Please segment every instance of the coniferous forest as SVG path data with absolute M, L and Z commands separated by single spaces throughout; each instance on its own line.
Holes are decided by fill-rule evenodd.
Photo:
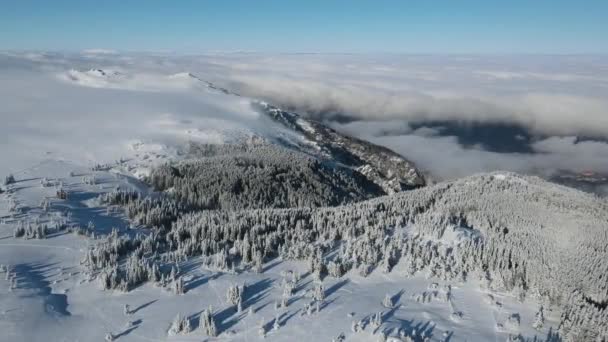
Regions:
M 161 166 L 153 170 L 147 180 L 158 192 L 146 197 L 136 193 L 114 191 L 101 196 L 102 203 L 122 206 L 131 221 L 146 228 L 133 239 L 111 234 L 88 252 L 84 262 L 99 278 L 104 288 L 128 291 L 144 282 L 153 282 L 183 291 L 174 265 L 191 257 L 200 257 L 208 265 L 219 269 L 259 272 L 263 263 L 275 258 L 307 261 L 314 277 L 341 277 L 351 271 L 365 276 L 373 272 L 390 272 L 398 262 L 406 265 L 405 277 L 421 272 L 441 279 L 465 281 L 473 277 L 492 289 L 511 292 L 522 298 L 532 295 L 561 308 L 560 332 L 566 340 L 582 341 L 606 338 L 608 334 L 608 289 L 605 277 L 608 272 L 608 205 L 576 190 L 552 184 L 538 178 L 506 173 L 486 174 L 363 201 L 382 192 L 358 177 L 356 173 L 302 154 L 277 147 L 259 146 L 254 148 L 226 147 L 208 150 L 191 160 Z M 455 232 L 466 237 L 451 244 L 445 244 Z M 242 149 L 237 153 L 221 150 Z

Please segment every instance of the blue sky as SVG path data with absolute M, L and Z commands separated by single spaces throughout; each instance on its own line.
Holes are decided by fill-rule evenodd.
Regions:
M 608 53 L 608 0 L 515 0 L 505 1 L 482 0 L 371 1 L 293 0 L 273 1 L 237 0 L 197 1 L 137 0 L 104 0 L 100 1 L 78 0 L 0 0 L 0 49 L 77 50 L 96 48 L 136 51 L 170 51 L 186 53 L 234 50 L 284 52 L 344 52 L 367 53 L 379 52 L 420 53 L 538 53 L 548 54 Z

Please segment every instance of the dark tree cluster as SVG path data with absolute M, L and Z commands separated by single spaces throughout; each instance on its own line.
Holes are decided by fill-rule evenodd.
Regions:
M 277 146 L 265 144 L 252 145 L 192 145 L 190 152 L 196 159 L 166 165 L 153 169 L 147 180 L 156 190 L 165 191 L 176 200 L 200 209 L 221 209 L 228 210 L 241 209 L 309 207 L 334 206 L 364 200 L 384 194 L 383 190 L 356 171 L 326 160 L 321 160 L 302 153 Z

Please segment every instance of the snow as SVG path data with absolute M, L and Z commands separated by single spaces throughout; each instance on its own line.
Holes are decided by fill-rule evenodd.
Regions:
M 86 251 L 97 240 L 62 230 L 53 232 L 45 239 L 13 238 L 14 229 L 20 222 L 63 223 L 71 227 L 92 225 L 97 236 L 107 234 L 115 227 L 124 236 L 146 232 L 140 227 L 132 227 L 121 211 L 103 206 L 96 200 L 97 196 L 117 188 L 145 193 L 151 190 L 139 180 L 155 165 L 181 158 L 181 148 L 189 141 L 216 143 L 242 141 L 252 136 L 271 138 L 290 134 L 253 110 L 248 99 L 211 91 L 190 73 L 161 73 L 108 68 L 74 68 L 56 65 L 48 68 L 18 68 L 7 71 L 0 80 L 2 98 L 0 134 L 4 139 L 0 147 L 0 175 L 12 173 L 17 180 L 0 198 L 0 264 L 7 265 L 9 274 L 0 276 L 0 341 L 101 341 L 109 332 L 120 341 L 198 341 L 206 339 L 193 318 L 195 330 L 187 335 L 167 336 L 170 324 L 177 314 L 194 318 L 212 304 L 220 330 L 219 340 L 260 341 L 258 322 L 263 321 L 269 341 L 330 340 L 343 333 L 348 341 L 366 341 L 378 339 L 369 323 L 363 332 L 351 332 L 352 321 L 368 321 L 373 314 L 381 311 L 385 319 L 379 330 L 395 337 L 399 328 L 410 334 L 415 330 L 435 341 L 482 341 L 505 340 L 511 334 L 543 337 L 558 319 L 547 312 L 547 322 L 540 331 L 533 330 L 532 323 L 539 304 L 531 297 L 522 303 L 512 296 L 493 292 L 473 280 L 463 283 L 427 278 L 423 274 L 407 277 L 403 265 L 399 263 L 389 275 L 377 270 L 365 279 L 354 271 L 341 278 L 324 280 L 326 298 L 320 312 L 302 316 L 315 283 L 304 262 L 273 260 L 266 264 L 262 273 L 247 272 L 235 274 L 204 268 L 196 257 L 180 264 L 187 292 L 177 296 L 167 289 L 146 284 L 129 292 L 103 291 L 81 263 Z M 288 270 L 298 270 L 303 276 L 287 308 L 274 309 L 282 295 L 281 280 Z M 230 285 L 248 283 L 244 313 L 238 313 L 225 301 L 226 290 Z M 449 227 L 441 239 L 447 246 L 476 237 L 475 233 L 460 227 Z M 40 185 L 43 178 L 61 182 L 70 195 L 65 201 L 55 197 L 57 187 Z M 387 294 L 393 297 L 394 308 L 385 308 L 381 302 Z M 519 327 L 506 323 L 513 314 L 520 315 Z M 107 169 L 92 172 L 91 167 L 97 163 L 110 165 Z M 48 212 L 40 208 L 44 200 L 51 201 Z M 122 311 L 127 303 L 134 313 L 127 316 Z M 271 330 L 277 315 L 280 321 L 278 331 Z M 448 286 L 452 289 L 450 299 L 442 299 Z M 0 64 L 12 62 L 0 55 Z M 302 121 L 298 123 L 306 130 L 313 130 Z M 95 180 L 94 184 L 83 183 L 83 178 Z M 253 307 L 254 315 L 247 315 L 249 306 Z M 46 60 L 41 54 L 35 60 Z
M 504 174 L 496 174 L 492 177 L 494 177 L 494 179 L 500 180 L 504 180 L 508 177 Z
M 262 274 L 251 273 L 231 274 L 200 267 L 197 258 L 181 263 L 187 292 L 183 295 L 175 295 L 171 291 L 148 284 L 127 293 L 101 290 L 96 280 L 91 282 L 80 262 L 93 240 L 72 234 L 59 233 L 43 240 L 25 240 L 12 237 L 13 226 L 20 220 L 30 220 L 38 216 L 44 223 L 47 217 L 70 210 L 70 224 L 87 225 L 91 220 L 99 233 L 108 232 L 113 226 L 126 234 L 130 232 L 128 223 L 119 212 L 108 213 L 93 199 L 100 193 L 110 191 L 117 186 L 127 189 L 145 190 L 137 180 L 111 170 L 94 172 L 63 161 L 48 161 L 15 174 L 18 181 L 10 193 L 1 195 L 0 215 L 3 219 L 0 229 L 0 263 L 9 265 L 19 280 L 17 288 L 10 291 L 5 277 L 0 277 L 0 324 L 4 332 L 0 341 L 46 341 L 52 335 L 58 340 L 100 341 L 109 331 L 122 341 L 198 341 L 206 337 L 197 329 L 186 335 L 168 336 L 167 331 L 172 320 L 178 314 L 192 318 L 212 304 L 219 320 L 220 338 L 237 341 L 252 341 L 263 340 L 257 333 L 259 320 L 263 320 L 268 330 L 266 341 L 329 340 L 343 332 L 348 341 L 368 341 L 376 338 L 369 324 L 363 332 L 353 333 L 350 328 L 353 321 L 366 320 L 377 312 L 383 312 L 384 320 L 380 330 L 396 337 L 399 329 L 427 334 L 434 341 L 444 340 L 444 331 L 451 341 L 477 341 L 504 340 L 512 333 L 520 333 L 527 337 L 544 336 L 547 330 L 535 331 L 531 326 L 538 303 L 531 299 L 521 303 L 511 296 L 490 292 L 474 281 L 462 283 L 428 279 L 422 274 L 406 278 L 403 264 L 398 264 L 389 275 L 376 270 L 365 279 L 353 271 L 340 279 L 324 279 L 326 294 L 325 304 L 317 314 L 303 315 L 305 304 L 312 300 L 306 296 L 316 284 L 302 262 L 273 260 L 266 264 Z M 58 178 L 73 195 L 66 201 L 52 199 L 50 213 L 46 214 L 39 209 L 39 203 L 55 189 L 40 187 L 40 177 Z M 274 305 L 282 296 L 281 279 L 287 270 L 298 271 L 303 275 L 300 287 L 291 299 L 288 308 L 275 309 Z M 239 314 L 226 302 L 225 293 L 229 285 L 248 283 L 250 294 L 246 296 L 244 312 Z M 16 202 L 24 211 L 12 219 L 7 211 L 9 199 Z M 514 312 L 521 317 L 521 327 L 508 327 L 505 322 Z M 82 184 L 82 175 L 94 175 L 100 185 Z M 381 304 L 386 294 L 393 296 L 394 308 L 386 308 Z M 451 297 L 447 302 L 442 296 L 447 285 L 451 285 Z M 277 331 L 270 329 L 277 314 L 281 325 Z M 124 304 L 129 304 L 134 313 L 128 316 L 123 315 Z M 253 317 L 247 314 L 249 305 L 254 307 Z M 454 236 L 465 234 L 454 229 Z
M 312 134 L 316 134 L 316 132 L 314 128 L 312 127 L 308 121 L 300 119 L 299 119 L 295 122 L 304 130 Z

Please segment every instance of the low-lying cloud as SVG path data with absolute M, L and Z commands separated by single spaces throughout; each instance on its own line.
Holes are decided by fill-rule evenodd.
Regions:
M 218 81 L 246 95 L 265 99 L 327 123 L 338 130 L 391 148 L 417 163 L 439 179 L 455 178 L 473 173 L 500 169 L 547 175 L 562 171 L 580 172 L 586 170 L 608 174 L 608 59 L 604 57 L 582 56 L 528 56 L 512 57 L 490 56 L 481 57 L 393 56 L 376 57 L 362 56 L 283 56 L 234 61 L 229 60 L 216 62 L 226 68 L 226 73 Z M 481 133 L 477 145 L 474 137 L 458 135 L 463 132 Z M 450 125 L 452 129 L 442 129 L 441 122 Z M 501 142 L 519 146 L 500 146 Z M 511 132 L 513 136 L 509 139 L 503 136 Z M 476 127 L 468 132 L 466 126 Z
M 115 107 L 127 115 L 127 104 L 140 112 L 142 106 L 155 113 L 162 110 L 176 112 L 186 111 L 198 121 L 195 90 L 183 80 L 190 73 L 245 96 L 264 100 L 324 122 L 338 130 L 392 148 L 425 169 L 437 179 L 450 179 L 478 172 L 502 169 L 546 175 L 564 170 L 574 172 L 589 170 L 608 174 L 608 61 L 605 56 L 483 56 L 319 55 L 215 54 L 194 56 L 106 53 L 98 51 L 87 51 L 81 54 L 47 53 L 4 53 L 0 70 L 5 76 L 16 70 L 37 70 L 74 79 L 81 85 L 112 90 L 163 91 L 163 96 L 138 94 L 147 104 L 135 104 L 131 99 L 120 105 L 120 97 L 110 100 L 103 112 Z M 114 70 L 119 83 L 97 75 L 88 69 Z M 23 81 L 6 85 L 17 100 L 20 95 L 13 84 L 27 86 Z M 89 106 L 90 114 L 100 112 L 99 107 Z M 230 116 L 225 108 L 214 116 Z
M 280 63 L 277 71 L 272 69 L 272 60 L 263 60 L 256 69 L 254 64 L 244 67 L 241 63 L 236 65 L 236 71 L 227 68 L 228 76 L 224 76 L 227 86 L 249 96 L 260 97 L 289 108 L 294 108 L 320 120 L 333 120 L 337 114 L 355 120 L 390 120 L 423 121 L 448 120 L 472 122 L 516 123 L 542 134 L 608 136 L 608 61 L 604 64 L 582 60 L 579 69 L 570 70 L 570 74 L 564 72 L 553 76 L 551 66 L 556 64 L 547 57 L 547 66 L 537 66 L 549 70 L 532 73 L 509 71 L 532 67 L 519 60 L 500 66 L 497 72 L 483 71 L 476 68 L 487 68 L 493 58 L 475 59 L 469 63 L 458 63 L 446 57 L 444 64 L 401 61 L 395 56 L 388 67 L 381 68 L 376 64 L 343 65 L 333 61 L 321 66 L 318 61 L 308 68 L 298 59 L 290 70 Z

